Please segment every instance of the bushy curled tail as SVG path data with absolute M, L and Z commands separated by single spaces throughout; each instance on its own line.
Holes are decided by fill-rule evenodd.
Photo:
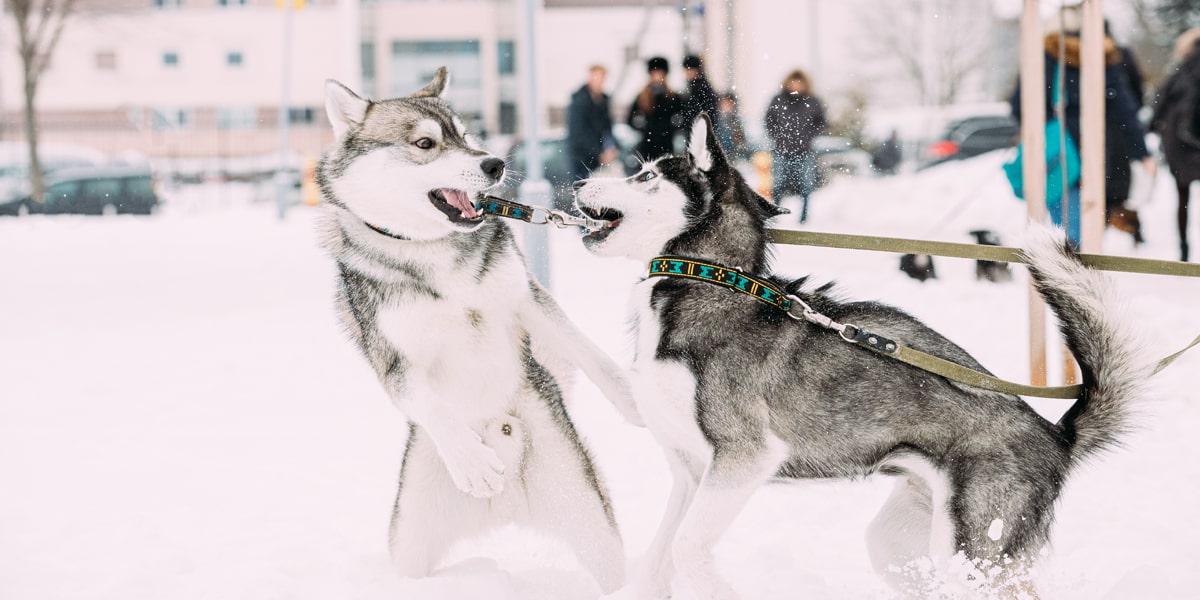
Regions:
M 1130 409 L 1141 399 L 1144 381 L 1150 374 L 1149 365 L 1143 360 L 1136 338 L 1124 322 L 1110 282 L 1102 273 L 1084 265 L 1067 244 L 1061 230 L 1039 225 L 1031 225 L 1026 238 L 1025 251 L 1034 285 L 1058 318 L 1060 330 L 1081 369 L 1083 391 L 1079 400 L 1064 414 L 1059 425 L 1073 445 L 1072 456 L 1075 461 L 1120 444 L 1120 438 L 1131 429 Z

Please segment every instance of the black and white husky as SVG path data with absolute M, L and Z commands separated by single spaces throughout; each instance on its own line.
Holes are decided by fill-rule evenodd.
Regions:
M 604 591 L 618 588 L 624 580 L 624 550 L 606 491 L 565 409 L 563 397 L 576 365 L 633 420 L 633 402 L 622 370 L 576 330 L 551 297 L 530 277 L 509 226 L 476 211 L 475 196 L 503 179 L 505 162 L 479 149 L 442 97 L 449 76 L 443 67 L 430 84 L 408 97 L 370 102 L 333 80 L 326 84 L 326 108 L 337 142 L 321 161 L 317 175 L 328 209 L 323 242 L 336 260 L 338 271 L 337 306 L 339 317 L 392 400 L 411 422 L 389 536 L 392 559 L 401 574 L 417 577 L 430 575 L 452 542 L 509 522 L 531 526 L 565 539 Z
M 1068 474 L 1086 457 L 1114 444 L 1127 426 L 1127 410 L 1143 373 L 1129 333 L 1110 320 L 1108 280 L 1081 264 L 1053 229 L 1041 228 L 1030 233 L 1031 273 L 1036 286 L 1062 322 L 1062 332 L 1082 367 L 1084 395 L 1057 424 L 1046 421 L 1018 397 L 964 386 L 846 342 L 836 332 L 798 320 L 752 296 L 689 278 L 649 277 L 634 285 L 631 301 L 637 342 L 631 379 L 638 410 L 671 464 L 675 485 L 637 586 L 643 598 L 690 596 L 721 599 L 737 597 L 715 574 L 711 549 L 759 485 L 772 478 L 853 478 L 879 473 L 896 477 L 896 488 L 867 533 L 872 563 L 886 579 L 910 593 L 921 594 L 929 578 L 907 577 L 914 561 L 939 566 L 939 587 L 951 580 L 1005 596 L 1035 595 L 1026 568 L 1048 541 L 1055 502 Z M 624 179 L 590 179 L 576 184 L 577 205 L 587 215 L 608 221 L 608 226 L 582 239 L 591 252 L 648 261 L 659 256 L 688 257 L 754 274 L 808 303 L 817 312 L 900 341 L 913 348 L 983 371 L 984 367 L 962 349 L 901 310 L 874 302 L 844 302 L 831 297 L 828 286 L 805 292 L 805 279 L 791 281 L 769 275 L 765 222 L 779 211 L 752 190 L 723 154 L 704 115 L 692 127 L 688 153 L 645 164 L 639 173 Z

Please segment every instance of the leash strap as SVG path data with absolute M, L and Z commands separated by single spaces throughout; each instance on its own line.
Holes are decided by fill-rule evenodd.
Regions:
M 953 381 L 981 389 L 1016 395 L 1058 399 L 1078 399 L 1083 389 L 1083 385 L 1051 386 L 1035 386 L 1011 382 L 906 346 L 896 341 L 852 324 L 842 324 L 816 311 L 798 296 L 786 293 L 770 282 L 734 269 L 709 262 L 674 256 L 653 258 L 648 267 L 648 277 L 678 277 L 704 281 L 746 294 L 785 312 L 791 318 L 808 322 L 836 332 L 845 341 Z M 1190 345 L 1160 361 L 1150 375 L 1156 374 L 1171 364 L 1183 354 L 1200 343 L 1199 335 Z M 799 306 L 802 312 L 798 315 L 791 310 Z
M 786 312 L 791 310 L 792 303 L 787 294 L 772 283 L 729 267 L 677 256 L 662 256 L 650 261 L 647 275 L 651 277 L 662 276 L 671 276 L 695 279 L 719 285 L 734 291 L 746 294 Z
M 603 221 L 572 215 L 562 211 L 539 206 L 523 204 L 493 196 L 485 196 L 476 207 L 479 211 L 487 214 L 514 219 L 536 225 L 552 224 L 561 229 L 574 226 L 582 227 L 591 231 L 602 229 L 607 224 Z
M 1009 247 L 884 237 L 773 229 L 768 228 L 767 232 L 772 243 L 903 253 L 917 253 L 969 259 L 1024 263 L 1024 254 L 1020 249 Z M 1192 277 L 1200 277 L 1200 264 L 1093 254 L 1078 254 L 1083 263 L 1097 270 Z

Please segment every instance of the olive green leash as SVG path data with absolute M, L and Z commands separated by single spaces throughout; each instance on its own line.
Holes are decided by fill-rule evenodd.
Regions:
M 1078 399 L 1083 391 L 1083 385 L 1051 386 L 1034 386 L 1007 381 L 906 346 L 899 342 L 851 324 L 840 323 L 816 311 L 799 296 L 787 293 L 773 282 L 738 270 L 711 262 L 676 256 L 663 256 L 650 260 L 647 276 L 682 278 L 702 281 L 753 297 L 783 312 L 793 319 L 806 321 L 835 332 L 845 341 L 959 383 L 978 388 L 1015 395 L 1062 399 Z M 1199 335 L 1190 345 L 1158 362 L 1151 375 L 1156 374 L 1171 364 L 1188 350 L 1200 344 Z
M 770 242 L 778 244 L 799 245 L 903 253 L 913 253 L 991 261 L 1025 263 L 1024 254 L 1020 249 L 1010 247 L 896 238 L 774 229 L 767 229 Z M 1088 266 L 1099 270 L 1138 273 L 1193 277 L 1200 277 L 1200 264 L 1093 254 L 1079 254 L 1081 261 Z

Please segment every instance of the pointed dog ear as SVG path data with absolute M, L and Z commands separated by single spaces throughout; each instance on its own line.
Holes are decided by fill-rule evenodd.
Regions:
M 759 206 L 766 219 L 776 216 L 789 214 L 791 213 L 790 209 L 785 208 L 767 199 L 761 195 L 755 194 L 758 200 Z
M 412 94 L 413 98 L 426 97 L 430 97 L 441 98 L 448 86 L 449 80 L 449 73 L 447 68 L 443 66 L 438 68 L 432 81 L 425 87 Z
M 370 101 L 363 99 L 341 83 L 331 79 L 326 81 L 326 97 L 325 106 L 327 115 L 332 126 L 337 140 L 342 140 L 350 130 L 361 124 L 370 105 Z
M 716 138 L 709 116 L 702 112 L 693 123 L 689 138 L 688 151 L 695 165 L 702 171 L 710 171 L 713 167 L 716 160 L 724 158 L 723 152 Z

